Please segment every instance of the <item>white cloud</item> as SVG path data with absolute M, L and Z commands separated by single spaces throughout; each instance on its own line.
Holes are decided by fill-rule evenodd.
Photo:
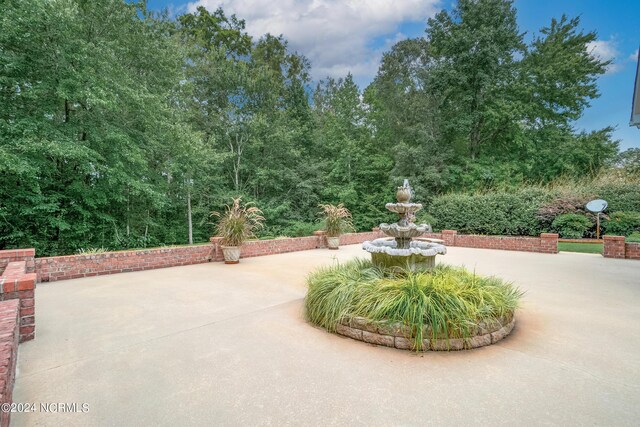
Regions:
M 619 56 L 619 52 L 616 46 L 616 42 L 613 38 L 608 40 L 597 40 L 589 43 L 588 48 L 591 54 L 592 55 L 604 61 L 613 61 L 607 68 L 606 74 L 612 74 L 621 70 L 625 65 L 621 62 L 616 62 Z
M 199 6 L 205 6 L 210 12 L 221 6 L 227 15 L 234 14 L 247 22 L 247 30 L 255 39 L 268 32 L 275 35 L 283 34 L 292 48 L 308 57 L 312 63 L 313 78 L 319 79 L 328 75 L 334 77 L 343 77 L 350 71 L 358 80 L 369 79 L 375 75 L 383 50 L 406 36 L 398 32 L 399 25 L 404 22 L 424 22 L 437 11 L 440 0 L 198 0 L 188 5 L 188 9 L 191 13 Z M 383 39 L 382 47 L 372 47 L 373 41 Z

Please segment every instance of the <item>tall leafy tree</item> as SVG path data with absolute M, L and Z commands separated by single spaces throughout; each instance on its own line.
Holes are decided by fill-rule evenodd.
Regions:
M 325 183 L 321 193 L 324 200 L 335 203 L 342 202 L 354 213 L 354 224 L 361 229 L 367 229 L 378 224 L 379 219 L 385 217 L 382 200 L 390 196 L 390 184 L 389 175 L 392 165 L 390 156 L 381 139 L 374 139 L 371 126 L 366 119 L 367 107 L 361 99 L 362 95 L 354 81 L 352 75 L 348 74 L 344 79 L 329 79 L 319 83 L 314 94 L 314 109 L 317 122 L 316 139 L 316 149 L 322 160 Z
M 474 159 L 492 148 L 509 142 L 511 131 L 517 124 L 517 117 L 513 112 L 514 82 L 517 76 L 518 58 L 524 54 L 523 36 L 519 31 L 516 19 L 516 11 L 511 0 L 459 0 L 451 12 L 443 10 L 429 20 L 426 32 L 431 60 L 428 90 L 440 99 L 440 106 L 446 119 L 443 123 L 445 144 L 452 144 L 460 154 L 465 154 Z
M 168 36 L 171 24 L 148 13 L 143 4 L 108 1 L 97 4 L 83 1 L 61 0 L 53 2 L 27 1 L 4 1 L 0 28 L 1 63 L 0 74 L 0 137 L 3 155 L 0 170 L 4 220 L 0 233 L 3 245 L 34 245 L 43 253 L 74 251 L 79 245 L 116 245 L 121 238 L 145 237 L 150 218 L 165 207 L 166 199 L 155 185 L 160 178 L 153 156 L 162 150 L 164 121 L 169 111 L 166 95 L 177 82 L 179 60 Z

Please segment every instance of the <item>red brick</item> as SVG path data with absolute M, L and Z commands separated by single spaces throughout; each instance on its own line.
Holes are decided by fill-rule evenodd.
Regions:
M 21 326 L 19 330 L 20 330 L 20 335 L 26 335 L 31 334 L 35 332 L 35 326 Z

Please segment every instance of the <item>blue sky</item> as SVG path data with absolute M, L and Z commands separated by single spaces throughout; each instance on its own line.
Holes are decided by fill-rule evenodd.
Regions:
M 421 36 L 424 32 L 427 18 L 442 8 L 450 8 L 453 2 L 436 0 L 193 0 L 148 0 L 148 7 L 155 9 L 168 8 L 174 15 L 193 10 L 198 3 L 213 11 L 219 4 L 229 13 L 234 13 L 246 20 L 248 32 L 256 38 L 265 33 L 284 34 L 293 48 L 308 57 L 312 63 L 313 78 L 318 79 L 328 76 L 340 77 L 351 71 L 361 88 L 366 86 L 374 76 L 382 53 L 400 39 Z M 640 129 L 628 127 L 637 51 L 640 44 L 640 0 L 515 0 L 520 28 L 529 38 L 542 27 L 548 25 L 552 17 L 559 17 L 564 13 L 571 17 L 580 15 L 582 27 L 587 31 L 596 30 L 599 42 L 593 46 L 594 53 L 615 61 L 608 73 L 599 79 L 600 98 L 595 100 L 576 124 L 576 128 L 589 130 L 612 126 L 617 127 L 613 135 L 620 140 L 621 149 L 640 147 Z

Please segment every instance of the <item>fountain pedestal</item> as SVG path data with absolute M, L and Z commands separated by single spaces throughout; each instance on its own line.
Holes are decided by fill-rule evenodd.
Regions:
M 446 248 L 443 241 L 438 239 L 418 238 L 423 234 L 431 231 L 431 226 L 427 224 L 413 224 L 414 213 L 423 208 L 420 203 L 410 203 L 412 192 L 407 180 L 405 180 L 404 185 L 398 188 L 397 195 L 398 203 L 388 203 L 384 206 L 389 210 L 398 214 L 400 218 L 397 223 L 389 224 L 380 224 L 380 230 L 390 237 L 363 242 L 363 249 L 371 253 L 373 263 L 381 267 L 393 269 L 408 269 L 412 271 L 427 271 L 435 267 L 435 255 L 440 254 L 446 254 Z

